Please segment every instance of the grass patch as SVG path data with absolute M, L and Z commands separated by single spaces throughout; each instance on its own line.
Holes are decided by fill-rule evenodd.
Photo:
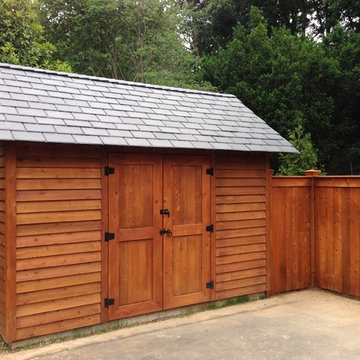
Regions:
M 6 353 L 11 352 L 11 351 L 8 345 L 4 342 L 2 338 L 0 336 L 0 354 L 2 353 Z
M 248 302 L 251 300 L 249 296 L 245 295 L 247 296 L 243 296 L 234 298 L 227 300 L 215 302 L 209 304 L 208 307 L 209 310 L 213 310 L 222 308 L 230 306 Z

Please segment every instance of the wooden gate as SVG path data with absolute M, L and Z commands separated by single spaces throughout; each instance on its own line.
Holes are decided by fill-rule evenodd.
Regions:
M 109 165 L 115 169 L 109 180 L 109 231 L 115 234 L 115 239 L 109 242 L 109 299 L 114 299 L 114 304 L 108 308 L 109 320 L 180 306 L 202 302 L 210 300 L 210 290 L 205 287 L 210 278 L 210 233 L 206 231 L 206 226 L 210 224 L 210 177 L 206 175 L 206 168 L 210 165 L 206 157 L 191 157 L 168 156 L 163 160 L 162 155 L 126 154 L 112 154 L 109 158 Z

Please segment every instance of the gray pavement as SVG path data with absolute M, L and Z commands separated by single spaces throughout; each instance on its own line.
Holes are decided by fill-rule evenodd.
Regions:
M 4 360 L 76 360 L 99 360 L 119 359 L 124 360 L 189 359 L 227 359 L 360 359 L 360 301 L 318 290 L 306 290 L 276 296 L 272 298 L 199 313 L 186 317 L 166 320 L 150 324 L 142 325 L 46 346 L 41 348 L 22 351 L 2 356 Z

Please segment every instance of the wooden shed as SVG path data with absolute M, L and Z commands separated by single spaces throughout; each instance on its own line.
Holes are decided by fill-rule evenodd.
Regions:
M 295 152 L 291 145 L 234 97 L 230 95 L 156 86 L 0 64 L 0 331 L 3 338 L 10 342 L 92 325 L 133 316 L 243 295 L 263 293 L 267 290 L 267 185 L 269 178 L 269 152 Z

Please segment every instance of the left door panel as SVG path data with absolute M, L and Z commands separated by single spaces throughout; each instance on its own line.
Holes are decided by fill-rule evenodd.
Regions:
M 111 154 L 109 158 L 109 165 L 115 169 L 115 173 L 109 177 L 109 232 L 115 233 L 115 239 L 109 242 L 109 297 L 114 299 L 114 304 L 108 308 L 108 315 L 110 320 L 161 310 L 162 306 L 162 237 L 160 233 L 162 217 L 158 215 L 162 204 L 162 161 L 160 155 L 129 154 Z

